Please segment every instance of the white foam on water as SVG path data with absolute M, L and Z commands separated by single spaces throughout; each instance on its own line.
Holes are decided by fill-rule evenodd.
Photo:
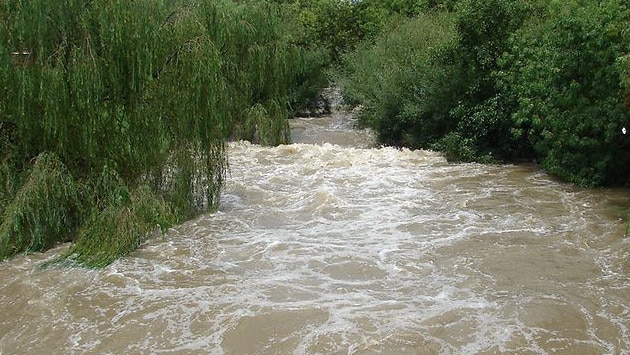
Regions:
M 583 191 L 558 183 L 532 167 L 448 163 L 435 152 L 388 148 L 356 148 L 324 143 L 262 147 L 242 141 L 229 143 L 230 172 L 219 212 L 197 218 L 168 232 L 164 239 L 151 239 L 142 249 L 101 271 L 33 270 L 37 260 L 0 263 L 0 278 L 6 294 L 0 296 L 1 307 L 34 307 L 37 320 L 6 318 L 0 322 L 0 351 L 38 350 L 28 339 L 39 338 L 43 348 L 63 349 L 66 353 L 128 352 L 349 354 L 400 353 L 505 353 L 531 352 L 618 353 L 630 351 L 630 313 L 629 244 L 622 239 L 623 227 L 611 214 L 607 196 L 615 191 Z

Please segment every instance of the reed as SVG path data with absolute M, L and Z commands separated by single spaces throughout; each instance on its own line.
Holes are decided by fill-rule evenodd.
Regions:
M 289 115 L 290 101 L 308 54 L 290 42 L 279 29 L 281 22 L 277 6 L 264 3 L 256 4 L 227 1 L 93 0 L 70 0 L 63 2 L 8 0 L 0 8 L 0 180 L 0 198 L 6 205 L 0 227 L 0 257 L 5 258 L 20 252 L 42 250 L 56 243 L 71 240 L 76 242 L 67 256 L 86 266 L 102 266 L 136 248 L 150 231 L 161 230 L 194 215 L 217 208 L 227 166 L 226 139 L 256 138 L 263 144 L 287 143 L 290 138 L 286 119 Z

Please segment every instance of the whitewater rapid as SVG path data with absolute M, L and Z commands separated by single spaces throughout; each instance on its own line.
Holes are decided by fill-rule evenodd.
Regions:
M 220 210 L 171 229 L 164 237 L 151 239 L 139 250 L 102 270 L 39 268 L 41 262 L 55 256 L 65 245 L 46 253 L 22 256 L 0 263 L 0 353 L 49 353 L 350 354 L 551 353 L 630 353 L 630 242 L 625 237 L 619 211 L 630 202 L 628 190 L 583 190 L 558 182 L 532 165 L 450 164 L 437 152 L 375 147 L 370 132 L 355 129 L 350 114 L 336 113 L 327 117 L 293 120 L 292 125 L 294 144 L 268 148 L 244 142 L 231 142 L 228 149 L 230 170 Z

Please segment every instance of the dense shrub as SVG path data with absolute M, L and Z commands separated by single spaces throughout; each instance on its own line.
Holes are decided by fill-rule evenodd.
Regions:
M 497 84 L 497 73 L 503 70 L 498 59 L 509 49 L 509 40 L 514 33 L 528 17 L 536 13 L 536 6 L 526 1 L 519 2 L 502 0 L 494 0 L 476 1 L 464 0 L 457 3 L 456 10 L 456 21 L 458 40 L 453 46 L 447 49 L 443 62 L 454 67 L 452 80 L 459 83 L 451 93 L 457 100 L 456 104 L 448 108 L 450 120 L 457 122 L 456 133 L 467 141 L 471 152 L 457 159 L 467 161 L 482 161 L 518 159 L 531 157 L 531 150 L 528 143 L 521 139 L 516 139 L 511 133 L 513 123 L 511 115 L 515 105 L 513 94 L 500 90 Z M 446 141 L 435 145 L 439 149 L 445 148 Z
M 500 96 L 493 74 L 498 68 L 497 60 L 507 47 L 507 39 L 518 28 L 528 7 L 511 1 L 489 0 L 484 2 L 462 1 L 456 6 L 457 13 L 430 13 L 408 20 L 400 19 L 403 23 L 377 39 L 374 45 L 365 44 L 345 59 L 345 67 L 338 80 L 349 103 L 364 105 L 361 120 L 377 131 L 380 140 L 386 144 L 423 148 L 449 149 L 451 157 L 458 160 L 491 160 L 516 155 L 521 142 L 513 142 L 510 132 L 510 112 L 514 104 Z M 453 149 L 456 136 L 459 142 L 466 142 L 466 149 Z M 467 154 L 456 157 L 457 150 Z
M 344 67 L 337 74 L 336 82 L 342 89 L 344 97 L 349 104 L 363 106 L 359 118 L 361 123 L 375 129 L 381 142 L 393 145 L 403 145 L 413 147 L 429 147 L 452 128 L 452 124 L 443 119 L 446 113 L 443 106 L 450 100 L 447 95 L 451 87 L 443 84 L 447 82 L 450 75 L 449 68 L 440 66 L 437 60 L 441 48 L 455 39 L 452 16 L 445 14 L 430 14 L 417 17 L 408 21 L 402 21 L 400 25 L 379 37 L 374 44 L 365 43 L 354 52 L 343 57 Z
M 625 69 L 620 63 L 620 58 L 630 52 L 630 33 L 627 26 L 630 21 L 630 9 L 620 1 L 605 1 L 597 4 L 577 2 L 551 3 L 546 21 L 524 29 L 514 38 L 506 66 L 510 70 L 503 73 L 506 90 L 513 91 L 519 103 L 515 114 L 515 132 L 519 135 L 526 135 L 534 147 L 543 167 L 550 172 L 569 181 L 586 186 L 630 183 L 630 140 L 620 132 L 630 121 L 630 110 L 624 106 L 623 80 Z
M 630 140 L 621 129 L 630 130 L 629 57 L 630 49 L 630 8 L 620 0 L 611 0 L 594 3 L 581 1 L 559 2 L 536 0 L 518 2 L 506 0 L 461 0 L 454 4 L 454 30 L 445 24 L 426 22 L 440 18 L 435 15 L 422 15 L 410 20 L 400 18 L 403 23 L 380 35 L 373 44 L 363 43 L 355 53 L 344 56 L 344 69 L 340 70 L 338 81 L 349 104 L 362 105 L 361 122 L 375 129 L 382 143 L 417 148 L 430 147 L 441 150 L 452 160 L 474 161 L 537 160 L 550 173 L 583 186 L 604 185 L 621 185 L 630 183 Z M 432 30 L 441 33 L 443 37 L 431 37 Z
M 384 11 L 380 6 L 374 6 L 368 1 L 334 0 L 318 0 L 314 1 L 300 1 L 299 21 L 304 28 L 303 41 L 305 45 L 323 48 L 327 50 L 331 60 L 336 62 L 342 53 L 353 49 L 360 41 L 374 37 L 381 29 L 383 25 Z

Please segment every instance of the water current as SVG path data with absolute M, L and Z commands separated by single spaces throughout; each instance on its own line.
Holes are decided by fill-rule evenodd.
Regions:
M 630 204 L 628 190 L 583 190 L 558 182 L 532 165 L 451 164 L 435 152 L 373 147 L 370 133 L 354 129 L 351 115 L 339 111 L 330 116 L 291 120 L 294 144 L 267 148 L 244 142 L 229 143 L 230 172 L 219 212 L 203 216 L 172 229 L 162 238 L 150 239 L 141 249 L 102 270 L 39 268 L 40 263 L 55 256 L 68 245 L 40 254 L 25 255 L 0 263 L 0 354 L 29 353 L 81 354 L 85 353 L 228 354 L 483 354 L 511 353 L 630 354 L 630 238 L 625 238 L 619 211 Z

